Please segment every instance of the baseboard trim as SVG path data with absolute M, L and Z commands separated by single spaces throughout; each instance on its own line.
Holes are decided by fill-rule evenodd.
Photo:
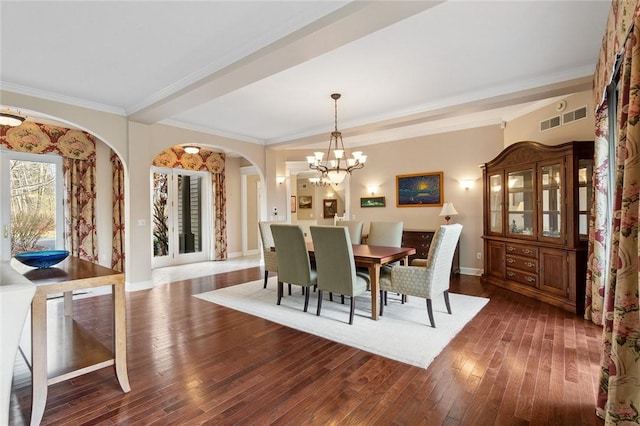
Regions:
M 460 274 L 465 275 L 477 276 L 481 276 L 483 272 L 483 269 L 473 268 L 461 267 L 460 270 Z

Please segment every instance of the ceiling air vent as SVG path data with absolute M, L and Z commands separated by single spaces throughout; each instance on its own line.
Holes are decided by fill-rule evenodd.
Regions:
M 562 115 L 563 123 L 563 125 L 566 124 L 583 119 L 587 118 L 587 105 L 572 111 L 567 112 Z
M 555 116 L 540 122 L 540 131 L 543 132 L 559 126 L 561 125 L 560 116 Z

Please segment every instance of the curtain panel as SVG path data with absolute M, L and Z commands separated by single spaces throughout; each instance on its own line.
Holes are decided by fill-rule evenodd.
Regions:
M 53 153 L 63 157 L 63 171 L 65 191 L 64 198 L 65 222 L 65 246 L 71 254 L 93 262 L 98 262 L 95 220 L 95 207 L 96 139 L 88 133 L 79 130 L 41 124 L 25 121 L 18 127 L 0 126 L 0 145 L 15 151 L 37 154 Z
M 175 146 L 165 150 L 154 159 L 153 165 L 158 167 L 175 168 L 181 168 L 194 171 L 205 170 L 210 172 L 212 177 L 214 226 L 214 260 L 223 260 L 227 258 L 226 208 L 225 161 L 225 154 L 210 151 L 202 149 L 196 154 L 189 154 L 185 152 L 183 148 L 179 146 Z
M 640 282 L 639 265 L 640 243 L 638 235 L 640 204 L 640 21 L 636 2 L 613 2 L 600 60 L 594 82 L 594 93 L 601 118 L 605 113 L 601 107 L 606 85 L 610 83 L 617 54 L 623 55 L 618 97 L 618 111 L 615 147 L 615 188 L 612 197 L 613 205 L 610 221 L 605 221 L 600 229 L 594 229 L 593 236 L 601 233 L 608 236 L 610 246 L 609 277 L 604 294 L 603 351 L 601 361 L 596 413 L 608 424 L 640 424 Z M 590 276 L 596 275 L 595 265 L 589 264 Z M 625 32 L 630 29 L 632 33 L 629 38 Z M 593 214 L 599 214 L 596 208 Z M 598 137 L 596 128 L 596 143 Z M 596 245 L 590 240 L 590 245 Z
M 124 271 L 125 259 L 124 242 L 125 230 L 124 232 L 125 222 L 125 193 L 124 170 L 123 165 L 118 156 L 112 149 L 110 158 L 112 166 L 113 189 L 112 198 L 113 207 L 112 234 L 112 249 L 111 268 L 118 271 Z

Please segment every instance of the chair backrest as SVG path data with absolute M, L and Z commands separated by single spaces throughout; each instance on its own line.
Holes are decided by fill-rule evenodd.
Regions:
M 277 257 L 277 253 L 274 251 L 275 245 L 270 225 L 275 222 L 259 222 L 259 230 L 261 238 L 263 258 L 266 271 L 278 272 Z
M 275 222 L 259 222 L 259 229 L 261 238 L 262 246 L 263 251 L 270 251 L 271 248 L 276 246 L 275 245 L 270 225 Z
M 276 249 L 278 268 L 278 281 L 290 284 L 309 286 L 312 280 L 311 268 L 309 255 L 302 229 L 296 225 L 273 223 L 271 227 Z
M 370 245 L 394 247 L 401 247 L 402 242 L 403 222 L 395 222 L 373 221 L 370 223 L 369 232 L 367 238 L 367 244 Z
M 336 226 L 310 226 L 314 247 L 314 253 L 316 265 L 318 289 L 344 295 L 353 295 L 353 289 L 357 280 L 355 264 L 350 236 L 346 227 Z
M 429 249 L 426 267 L 431 277 L 431 294 L 438 294 L 449 288 L 450 276 L 454 253 L 463 227 L 461 224 L 452 224 L 450 225 L 441 225 L 435 233 Z
M 357 221 L 339 220 L 335 222 L 335 226 L 340 226 L 347 227 L 352 244 L 361 244 L 362 237 L 363 223 L 362 221 Z

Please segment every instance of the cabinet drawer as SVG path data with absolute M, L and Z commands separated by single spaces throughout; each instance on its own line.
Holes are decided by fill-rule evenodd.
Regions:
M 510 255 L 508 254 L 506 257 L 506 266 L 512 269 L 516 269 L 533 273 L 538 273 L 538 263 L 537 259 Z
M 537 288 L 537 274 L 513 269 L 507 268 L 506 275 L 507 280 L 515 281 L 532 287 Z
M 507 243 L 506 246 L 506 252 L 508 256 L 510 254 L 514 255 L 523 256 L 531 258 L 538 258 L 537 248 L 532 247 L 530 246 Z
M 416 254 L 411 257 L 413 258 L 427 258 L 429 249 L 433 236 L 433 232 L 427 231 L 406 231 L 403 233 L 402 244 L 403 247 L 412 247 L 416 249 Z

